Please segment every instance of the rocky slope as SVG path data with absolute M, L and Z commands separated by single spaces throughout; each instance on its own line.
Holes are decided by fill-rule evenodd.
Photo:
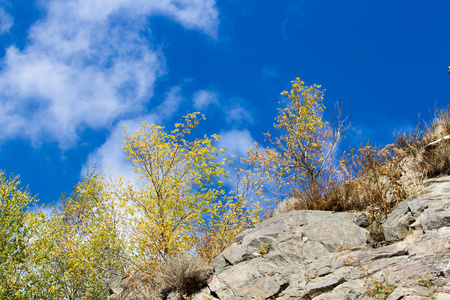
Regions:
M 450 299 L 450 177 L 443 177 L 425 181 L 426 190 L 423 195 L 411 197 L 403 202 L 389 215 L 383 226 L 385 241 L 373 248 L 368 242 L 367 217 L 361 213 L 336 213 L 324 211 L 294 211 L 276 216 L 264 221 L 256 227 L 239 235 L 234 244 L 223 252 L 215 261 L 214 273 L 206 288 L 190 298 L 195 300 L 212 299 L 316 299 L 406 299 Z M 110 299 L 126 299 L 118 295 L 113 295 Z M 173 299 L 174 295 L 165 295 L 160 298 Z
M 322 211 L 294 211 L 266 220 L 253 229 L 245 232 L 238 236 L 236 242 L 216 259 L 214 274 L 206 289 L 193 298 L 198 299 L 341 299 L 370 299 L 372 292 L 375 299 L 386 297 L 390 300 L 399 299 L 421 299 L 425 298 L 450 299 L 450 279 L 450 176 L 426 181 L 426 191 L 424 195 L 411 197 L 400 204 L 388 217 L 383 227 L 386 242 L 381 247 L 373 248 L 367 244 L 367 220 L 364 214 L 337 213 Z

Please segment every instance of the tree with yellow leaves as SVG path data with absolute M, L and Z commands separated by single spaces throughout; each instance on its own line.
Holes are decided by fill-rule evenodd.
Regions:
M 58 206 L 54 207 L 50 215 L 37 211 L 28 216 L 28 223 L 32 229 L 33 237 L 28 246 L 32 255 L 29 262 L 30 267 L 27 271 L 30 282 L 27 288 L 29 299 L 106 299 L 108 292 L 105 287 L 105 282 L 115 274 L 124 273 L 130 267 L 127 251 L 127 246 L 119 229 L 119 223 L 117 203 L 112 197 L 105 185 L 106 181 L 101 175 L 91 172 L 74 188 L 71 197 L 62 197 Z
M 139 186 L 135 188 L 130 187 L 127 196 L 132 205 L 128 206 L 130 214 L 134 216 L 131 229 L 134 242 L 139 245 L 138 251 L 147 262 L 158 263 L 165 260 L 172 255 L 185 251 L 192 246 L 199 225 L 205 224 L 202 216 L 208 212 L 209 204 L 219 196 L 221 183 L 216 187 L 214 185 L 220 176 L 224 174 L 223 161 L 217 161 L 219 149 L 213 146 L 213 140 L 217 140 L 218 136 L 206 137 L 189 142 L 185 138 L 198 123 L 198 112 L 186 116 L 183 123 L 177 123 L 174 130 L 169 133 L 164 132 L 164 127 L 144 123 L 142 128 L 135 133 L 126 134 L 124 149 L 137 174 Z
M 216 135 L 206 136 L 188 142 L 187 137 L 203 117 L 198 113 L 192 113 L 185 116 L 183 122 L 175 124 L 175 129 L 168 134 L 162 126 L 144 124 L 136 133 L 127 133 L 124 145 L 124 149 L 138 176 L 138 187 L 129 187 L 126 198 L 128 202 L 128 211 L 134 218 L 129 222 L 133 243 L 139 246 L 139 253 L 144 265 L 155 265 L 181 253 L 192 250 L 202 234 L 208 235 L 210 242 L 219 243 L 224 246 L 240 231 L 253 225 L 258 219 L 260 208 L 255 201 L 251 207 L 246 203 L 251 193 L 260 193 L 263 188 L 263 176 L 259 175 L 251 177 L 247 170 L 246 180 L 238 180 L 247 187 L 238 187 L 234 194 L 227 193 L 222 180 L 227 177 L 226 164 L 230 160 L 217 158 L 225 151 L 213 145 L 220 137 Z
M 281 102 L 282 107 L 278 109 L 278 114 L 274 127 L 279 134 L 275 137 L 267 133 L 266 138 L 274 148 L 266 148 L 256 145 L 256 149 L 250 152 L 250 161 L 270 171 L 277 180 L 290 186 L 290 194 L 303 200 L 305 208 L 313 208 L 314 204 L 319 201 L 325 192 L 334 186 L 334 179 L 333 156 L 342 133 L 345 128 L 339 110 L 336 123 L 329 123 L 322 120 L 325 107 L 323 103 L 323 92 L 320 85 L 305 86 L 304 82 L 298 78 L 292 83 L 292 90 L 280 93 L 287 99 L 287 103 Z
M 220 137 L 215 135 L 189 140 L 188 137 L 203 116 L 198 113 L 185 115 L 183 122 L 176 124 L 172 131 L 166 132 L 164 127 L 144 124 L 136 133 L 126 133 L 124 149 L 137 174 L 137 182 L 134 186 L 122 179 L 107 179 L 103 175 L 92 172 L 79 182 L 69 197 L 62 196 L 57 206 L 27 213 L 22 209 L 33 199 L 27 194 L 17 190 L 17 184 L 13 180 L 11 189 L 4 188 L 4 198 L 12 194 L 15 214 L 5 213 L 2 220 L 11 221 L 10 216 L 20 216 L 12 229 L 0 227 L 2 232 L 16 234 L 18 242 L 0 253 L 2 257 L 18 255 L 16 260 L 5 260 L 8 264 L 0 262 L 0 291 L 10 299 L 105 299 L 108 293 L 104 283 L 115 274 L 134 272 L 148 290 L 149 295 L 154 294 L 159 286 L 157 273 L 163 263 L 183 254 L 193 255 L 208 261 L 230 244 L 238 233 L 252 226 L 260 220 L 262 211 L 258 201 L 252 197 L 261 197 L 267 178 L 267 173 L 247 166 L 232 167 L 232 161 L 223 155 L 224 150 L 213 145 Z M 3 245 L 16 240 L 14 236 L 1 235 L 0 241 Z M 8 205 L 8 201 L 2 201 L 2 206 Z
M 28 259 L 31 254 L 27 246 L 28 241 L 31 236 L 26 222 L 29 206 L 36 202 L 36 198 L 32 196 L 28 190 L 19 187 L 20 182 L 17 176 L 8 178 L 4 171 L 0 170 L 0 299 L 26 299 L 27 292 L 23 289 L 27 282 L 27 275 L 26 271 Z

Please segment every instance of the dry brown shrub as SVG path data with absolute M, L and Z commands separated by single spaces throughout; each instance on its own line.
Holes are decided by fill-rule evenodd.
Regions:
M 343 160 L 343 165 L 347 164 L 347 169 L 356 172 L 354 178 L 349 180 L 342 186 L 346 194 L 340 200 L 346 202 L 348 209 L 361 210 L 365 210 L 370 213 L 371 226 L 369 229 L 371 236 L 374 242 L 380 241 L 383 237 L 381 228 L 381 224 L 388 213 L 390 213 L 398 204 L 409 196 L 409 189 L 404 185 L 400 179 L 405 172 L 404 166 L 405 162 L 406 152 L 398 148 L 393 143 L 382 148 L 368 144 L 360 148 L 356 154 L 354 151 L 347 161 Z
M 429 146 L 425 148 L 421 156 L 421 160 L 418 162 L 417 167 L 427 178 L 437 177 L 443 175 L 450 175 L 450 140 L 442 140 L 442 141 L 434 145 Z
M 424 132 L 421 128 L 421 124 L 420 123 L 416 126 L 415 130 L 409 133 L 400 133 L 394 134 L 394 146 L 399 149 L 403 150 L 407 155 L 415 156 L 425 145 Z
M 436 109 L 433 121 L 425 125 L 423 136 L 424 146 L 422 147 L 420 155 L 417 160 L 416 169 L 424 174 L 428 178 L 444 175 L 450 175 L 450 141 L 441 138 L 450 135 L 450 105 L 443 109 Z M 429 144 L 439 140 L 440 141 L 429 146 Z
M 155 274 L 154 269 L 150 268 L 141 268 L 130 274 L 126 275 L 127 279 L 123 280 L 123 284 L 121 287 L 124 289 L 116 299 L 118 300 L 125 299 L 134 299 L 139 300 L 154 299 L 158 296 L 159 290 L 159 283 L 155 279 Z
M 427 144 L 437 140 L 445 136 L 450 134 L 450 105 L 443 109 L 436 108 L 433 120 L 429 123 L 425 125 L 423 132 L 423 136 L 425 144 Z
M 289 212 L 295 210 L 299 210 L 302 205 L 300 200 L 297 198 L 290 196 L 292 197 L 287 197 L 282 201 L 278 203 L 276 208 L 274 212 L 272 213 L 275 215 L 277 215 Z
M 450 140 L 441 138 L 450 135 L 450 106 L 444 109 L 436 108 L 433 120 L 429 123 L 425 123 L 421 130 L 418 125 L 415 131 L 407 135 L 403 135 L 395 136 L 396 145 L 407 152 L 413 159 L 412 169 L 427 178 L 450 174 Z
M 381 216 L 388 213 L 401 201 L 405 199 L 409 194 L 408 189 L 401 183 L 400 178 L 405 172 L 404 168 L 406 152 L 392 144 L 382 148 L 366 144 L 357 150 L 353 150 L 347 155 L 345 154 L 341 157 L 339 171 L 333 176 L 335 179 L 335 184 L 325 192 L 321 191 L 313 195 L 308 195 L 307 199 L 314 199 L 314 201 L 302 201 L 304 199 L 300 193 L 294 195 L 294 197 L 286 198 L 278 207 L 278 212 L 286 212 L 292 210 L 307 209 L 341 211 L 369 211 L 373 220 L 380 220 Z
M 226 248 L 228 247 L 231 243 L 218 243 L 213 234 L 207 233 L 197 239 L 195 243 L 195 251 L 200 259 L 207 264 L 211 264 L 216 257 Z
M 157 299 L 168 296 L 171 292 L 171 299 L 188 299 L 189 296 L 199 291 L 206 286 L 207 282 L 212 275 L 212 269 L 200 259 L 191 255 L 184 254 L 176 257 L 171 257 L 165 262 L 154 263 L 156 262 L 143 263 L 131 274 L 127 276 L 128 278 L 124 281 L 123 290 L 117 299 Z
M 183 297 L 187 297 L 199 291 L 206 286 L 207 282 L 212 275 L 212 270 L 207 265 L 197 258 L 189 255 L 179 255 L 181 256 L 171 258 L 160 266 L 160 270 L 156 276 L 157 280 L 160 284 L 161 291 L 162 290 L 177 292 Z
M 333 189 L 324 194 L 320 200 L 314 202 L 312 207 L 303 206 L 301 200 L 289 206 L 301 207 L 299 209 L 311 209 L 339 211 L 365 211 L 369 212 L 371 224 L 369 228 L 371 238 L 374 243 L 382 240 L 383 236 L 381 228 L 381 224 L 387 214 L 391 212 L 398 204 L 409 196 L 410 190 L 404 185 L 400 179 L 405 172 L 404 168 L 406 152 L 392 144 L 385 147 L 374 146 L 368 144 L 361 146 L 357 151 L 353 150 L 349 155 L 343 155 L 340 161 L 340 184 Z
M 428 144 L 450 134 L 450 106 L 445 109 L 436 109 L 435 116 L 432 122 L 425 125 L 422 130 L 419 125 L 412 133 L 394 136 L 395 143 L 382 148 L 376 146 L 366 145 L 341 159 L 341 166 L 343 178 L 340 185 L 325 197 L 320 209 L 343 210 L 367 210 L 370 214 L 373 226 L 370 230 L 374 240 L 382 239 L 381 224 L 386 215 L 392 211 L 398 204 L 409 196 L 421 192 L 420 183 L 423 177 L 432 177 L 450 174 L 450 140 L 442 140 L 438 143 L 430 146 Z
M 394 206 L 404 199 L 405 195 L 401 182 L 399 180 L 403 172 L 404 156 L 404 152 L 393 145 L 389 145 L 382 148 L 367 144 L 356 151 L 351 151 L 349 155 L 342 155 L 340 162 L 340 184 L 336 186 L 325 194 L 323 198 L 316 202 L 313 209 L 340 211 L 351 210 L 363 210 L 371 206 L 375 206 L 384 212 L 388 211 L 390 207 Z

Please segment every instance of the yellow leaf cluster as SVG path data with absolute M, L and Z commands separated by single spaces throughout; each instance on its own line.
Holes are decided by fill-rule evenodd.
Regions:
M 289 185 L 289 190 L 284 193 L 303 198 L 310 202 L 315 201 L 314 197 L 319 197 L 330 188 L 333 175 L 333 154 L 340 137 L 343 123 L 338 115 L 337 123 L 332 125 L 322 120 L 325 107 L 323 103 L 323 92 L 320 85 L 305 86 L 304 82 L 298 78 L 291 82 L 292 89 L 281 93 L 287 101 L 281 103 L 274 126 L 278 134 L 274 137 L 269 132 L 265 135 L 273 148 L 264 148 L 256 144 L 255 149 L 249 152 L 249 162 L 266 170 L 280 183 L 279 187 L 282 191 Z

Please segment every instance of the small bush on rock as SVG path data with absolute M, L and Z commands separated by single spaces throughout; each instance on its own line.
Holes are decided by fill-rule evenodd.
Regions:
M 421 161 L 418 162 L 418 167 L 424 174 L 428 178 L 436 177 L 442 175 L 450 175 L 450 140 L 444 140 L 439 143 L 426 147 L 423 152 Z
M 403 135 L 395 136 L 396 144 L 398 147 L 406 151 L 409 156 L 412 157 L 413 164 L 412 165 L 413 169 L 427 178 L 437 177 L 437 176 L 450 174 L 450 139 L 446 138 L 450 133 L 450 106 L 444 109 L 436 109 L 433 120 L 429 123 L 425 123 L 421 129 L 420 123 L 414 132 L 407 135 Z
M 206 286 L 208 280 L 212 274 L 212 269 L 199 260 L 191 256 L 185 255 L 181 256 L 172 258 L 161 265 L 157 279 L 160 283 L 160 286 L 163 290 L 177 292 L 182 296 L 187 297 L 199 291 Z
M 425 124 L 424 132 L 423 136 L 426 144 L 430 143 L 435 141 L 450 134 L 450 105 L 443 109 L 436 108 L 433 120 L 429 123 Z
M 394 143 L 395 147 L 404 151 L 408 155 L 416 155 L 420 149 L 422 149 L 425 144 L 424 137 L 424 133 L 421 129 L 420 124 L 418 124 L 415 129 L 415 130 L 407 134 L 405 133 L 398 133 L 394 134 Z
M 350 177 L 329 196 L 330 199 L 337 198 L 334 202 L 337 203 L 346 210 L 365 210 L 369 212 L 371 224 L 369 231 L 374 242 L 380 241 L 383 237 L 381 229 L 381 224 L 385 216 L 402 201 L 409 196 L 408 190 L 402 183 L 400 179 L 404 172 L 405 152 L 395 147 L 395 145 L 388 145 L 383 148 L 367 144 L 356 151 L 352 151 L 351 155 L 341 159 L 341 168 L 345 168 Z
M 387 299 L 390 294 L 394 291 L 396 287 L 396 283 L 390 283 L 384 278 L 376 278 L 370 270 L 370 266 L 373 261 L 372 259 L 365 264 L 361 261 L 361 257 L 356 257 L 352 256 L 349 250 L 344 248 L 346 255 L 343 260 L 346 264 L 354 266 L 362 271 L 362 276 L 367 279 L 371 282 L 369 288 L 366 292 L 366 295 L 374 297 L 378 300 L 383 300 Z M 338 252 L 342 249 L 338 249 L 337 248 Z

